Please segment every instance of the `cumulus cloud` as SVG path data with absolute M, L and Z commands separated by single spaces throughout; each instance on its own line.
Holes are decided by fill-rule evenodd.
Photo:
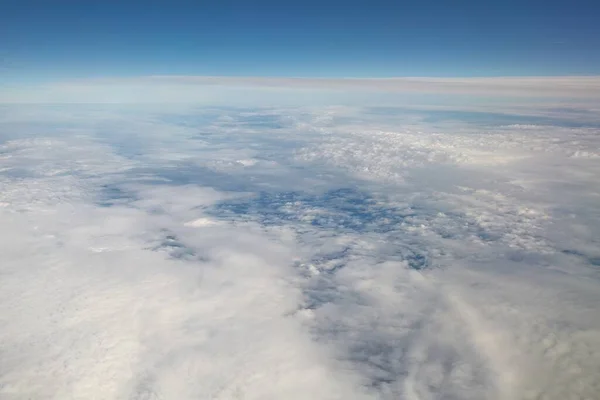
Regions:
M 340 383 L 345 374 L 334 369 L 325 354 L 300 329 L 301 321 L 292 315 L 301 294 L 288 280 L 295 247 L 279 235 L 269 235 L 253 224 L 209 226 L 183 222 L 203 215 L 202 209 L 229 195 L 195 186 L 124 185 L 110 195 L 126 197 L 122 204 L 93 204 L 107 186 L 104 177 L 130 162 L 107 152 L 103 146 L 92 143 L 83 144 L 47 140 L 5 143 L 2 150 L 10 152 L 4 161 L 9 171 L 19 167 L 27 170 L 26 176 L 4 176 L 2 195 L 2 230 L 3 278 L 0 290 L 4 330 L 2 334 L 2 393 L 15 398 L 230 398 L 240 395 L 251 398 L 304 398 L 309 395 L 342 398 L 354 393 Z M 76 159 L 83 168 L 57 174 L 34 160 L 41 159 L 59 170 Z M 99 171 L 96 163 L 105 163 L 106 167 Z
M 77 398 L 122 399 L 214 398 L 421 399 L 543 399 L 594 398 L 600 389 L 599 246 L 599 127 L 593 118 L 577 120 L 586 110 L 562 111 L 543 106 L 519 113 L 356 107 L 249 109 L 194 107 L 116 107 L 106 106 L 5 106 L 0 113 L 0 250 L 3 256 L 0 285 L 0 398 Z

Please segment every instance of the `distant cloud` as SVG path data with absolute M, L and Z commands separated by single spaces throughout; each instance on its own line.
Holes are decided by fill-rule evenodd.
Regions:
M 600 89 L 600 77 L 510 77 L 488 78 L 431 78 L 427 77 L 401 78 L 374 78 L 370 79 L 354 78 L 337 79 L 291 78 L 231 77 L 214 77 L 152 76 L 138 79 L 150 83 L 176 83 L 196 85 L 214 85 L 295 88 L 357 90 L 368 90 L 402 92 L 419 92 L 459 94 L 477 94 L 531 96 L 590 96 L 597 97 Z
M 102 103 L 137 102 L 168 102 L 175 103 L 198 102 L 226 102 L 251 89 L 273 97 L 278 96 L 282 102 L 294 92 L 297 101 L 301 91 L 327 93 L 331 96 L 343 97 L 341 93 L 351 93 L 355 96 L 376 93 L 391 95 L 463 95 L 489 97 L 560 98 L 600 99 L 600 77 L 509 77 L 487 78 L 388 78 L 372 79 L 352 78 L 338 79 L 255 77 L 164 76 L 145 76 L 133 78 L 112 78 L 80 80 L 43 84 L 37 86 L 8 88 L 0 96 L 0 102 L 98 102 Z M 247 93 L 250 102 L 261 100 L 257 93 Z

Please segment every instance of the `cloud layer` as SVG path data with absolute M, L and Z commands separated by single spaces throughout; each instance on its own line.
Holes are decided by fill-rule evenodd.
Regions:
M 167 399 L 171 398 L 320 399 L 543 399 L 594 398 L 600 390 L 599 245 L 600 229 L 599 124 L 585 109 L 528 108 L 518 114 L 397 108 L 353 107 L 254 109 L 184 107 L 64 106 L 5 106 L 0 109 L 0 249 L 2 256 L 0 289 L 0 398 Z
M 368 104 L 374 101 L 365 101 L 365 96 L 389 103 L 415 101 L 415 95 L 426 96 L 419 101 L 429 101 L 450 96 L 475 96 L 484 102 L 489 102 L 491 98 L 504 98 L 513 102 L 517 99 L 529 98 L 548 99 L 577 99 L 588 102 L 600 100 L 600 76 L 549 77 L 439 78 L 422 77 L 406 78 L 307 78 L 261 77 L 187 76 L 141 76 L 143 77 L 86 79 L 33 85 L 7 86 L 0 97 L 0 103 L 163 103 L 200 103 L 214 105 L 241 105 L 240 95 L 246 98 L 245 106 L 289 104 L 315 106 L 314 102 L 325 102 L 329 104 L 345 104 L 353 98 L 355 103 Z M 347 92 L 352 92 L 350 99 Z

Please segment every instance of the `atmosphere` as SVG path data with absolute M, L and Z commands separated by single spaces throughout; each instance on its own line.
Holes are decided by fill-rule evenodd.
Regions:
M 577 1 L 266 1 L 0 1 L 0 400 L 600 400 L 600 3 Z
M 0 56 L 2 81 L 34 82 L 89 77 L 151 75 L 206 75 L 330 77 L 473 76 L 600 75 L 600 3 L 591 0 L 559 1 L 444 1 L 336 0 L 276 1 L 268 0 L 180 1 L 147 1 L 3 0 L 0 4 Z

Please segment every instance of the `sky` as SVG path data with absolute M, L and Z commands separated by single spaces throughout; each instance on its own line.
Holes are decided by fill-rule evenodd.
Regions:
M 500 76 L 594 75 L 600 73 L 600 4 L 595 1 L 444 1 L 356 1 L 273 1 L 269 0 L 249 1 L 80 1 L 2 0 L 0 4 L 0 82 L 25 84 L 85 78 L 164 75 L 255 76 L 303 77 Z

